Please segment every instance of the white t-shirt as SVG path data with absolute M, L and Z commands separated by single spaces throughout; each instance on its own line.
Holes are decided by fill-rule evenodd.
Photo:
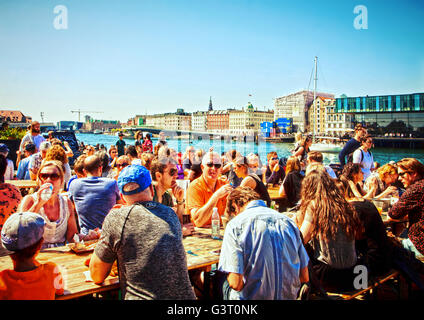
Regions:
M 366 152 L 360 148 L 358 148 L 353 154 L 353 163 L 358 163 L 362 164 L 362 170 L 364 177 L 364 181 L 371 175 L 371 171 L 374 167 L 374 163 L 372 153 L 368 151 Z
M 44 141 L 45 141 L 45 139 L 42 135 L 32 136 L 32 134 L 31 133 L 27 133 L 23 138 L 20 145 L 20 151 L 24 152 L 24 146 L 27 141 L 31 142 L 32 143 L 37 147 L 37 151 L 39 151 L 40 144 Z
M 4 180 L 13 180 L 14 174 L 14 165 L 12 160 L 8 159 L 7 160 L 7 165 L 6 170 L 4 176 Z

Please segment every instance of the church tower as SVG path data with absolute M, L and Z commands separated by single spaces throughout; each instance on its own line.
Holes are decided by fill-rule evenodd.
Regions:
M 212 103 L 211 96 L 210 98 L 208 111 L 213 111 Z

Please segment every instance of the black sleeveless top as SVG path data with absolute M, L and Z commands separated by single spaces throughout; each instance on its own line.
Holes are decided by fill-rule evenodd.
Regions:
M 249 174 L 249 177 L 251 177 L 255 180 L 256 184 L 254 191 L 258 193 L 260 197 L 260 199 L 265 201 L 266 202 L 268 207 L 270 207 L 271 203 L 271 199 L 267 190 L 267 188 L 264 184 L 256 174 Z

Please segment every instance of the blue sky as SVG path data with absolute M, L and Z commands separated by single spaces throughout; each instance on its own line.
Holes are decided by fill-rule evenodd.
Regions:
M 272 108 L 274 98 L 309 88 L 314 89 L 310 79 L 315 56 L 318 56 L 318 90 L 335 94 L 336 98 L 344 93 L 350 96 L 424 92 L 424 1 L 282 1 L 240 1 L 202 0 L 192 1 L 178 0 L 168 1 L 12 0 L 0 0 L 0 109 L 18 109 L 38 120 L 42 110 L 45 121 L 77 120 L 77 115 L 69 111 L 78 109 L 101 112 L 91 115 L 95 118 L 125 121 L 136 114 L 174 112 L 178 107 L 190 112 L 206 109 L 211 95 L 215 109 L 240 108 L 250 101 L 259 109 Z M 354 7 L 363 4 L 368 10 L 368 30 L 354 29 Z M 68 30 L 55 30 L 53 22 L 58 15 L 52 10 L 60 4 L 67 8 Z

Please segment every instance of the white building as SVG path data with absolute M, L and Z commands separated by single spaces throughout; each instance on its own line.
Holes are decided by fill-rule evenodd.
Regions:
M 354 126 L 353 123 L 354 117 L 354 113 L 345 113 L 335 112 L 335 105 L 333 104 L 327 106 L 326 114 L 325 133 L 326 135 L 335 136 L 342 136 L 346 133 L 352 132 Z
M 191 125 L 192 131 L 199 132 L 206 132 L 207 130 L 207 112 L 205 111 L 198 111 L 191 114 Z
M 274 119 L 283 118 L 293 118 L 293 123 L 294 131 L 299 131 L 303 132 L 308 131 L 309 127 L 309 120 L 308 113 L 312 104 L 314 96 L 314 92 L 305 90 L 303 91 L 297 92 L 289 95 L 280 97 L 275 99 L 274 104 Z M 334 98 L 334 95 L 325 93 L 321 93 L 317 92 L 315 96 L 319 96 L 327 98 Z
M 272 122 L 274 119 L 274 112 L 269 110 L 267 111 L 259 111 L 254 109 L 253 105 L 249 102 L 248 106 L 244 109 L 240 110 L 231 110 L 229 114 L 229 134 L 252 134 L 256 131 L 260 131 L 260 124 L 263 122 Z
M 334 108 L 335 104 L 335 99 L 328 98 L 319 96 L 317 96 L 315 100 L 312 104 L 310 108 L 308 113 L 310 128 L 309 132 L 314 132 L 317 134 L 323 134 L 326 132 L 326 128 L 327 112 L 329 106 Z M 314 104 L 317 111 L 316 117 L 314 110 Z

